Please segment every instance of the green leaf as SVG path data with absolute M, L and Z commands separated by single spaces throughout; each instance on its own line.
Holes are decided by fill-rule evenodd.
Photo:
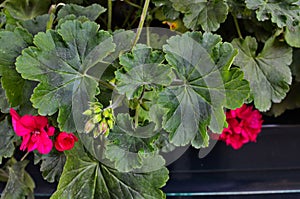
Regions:
M 119 29 L 113 32 L 113 41 L 116 45 L 116 50 L 108 56 L 105 60 L 106 61 L 110 63 L 114 62 L 114 61 L 118 60 L 119 56 L 120 56 L 124 53 L 128 52 L 131 49 L 135 35 L 135 33 L 134 32 L 130 30 L 125 30 Z
M 154 142 L 157 138 L 157 132 L 154 131 L 155 125 L 154 123 L 149 123 L 148 125 L 141 127 L 139 126 L 135 128 L 132 120 L 128 114 L 118 114 L 116 124 L 114 128 L 110 133 L 108 138 L 109 140 L 108 144 L 106 145 L 105 156 L 110 160 L 114 162 L 114 166 L 118 171 L 123 172 L 139 171 L 150 171 L 157 170 L 163 167 L 165 163 L 164 159 L 158 154 L 158 152 L 154 146 Z
M 39 15 L 45 14 L 47 13 L 49 8 L 50 8 L 51 2 L 50 0 L 42 0 L 44 1 L 36 0 L 8 0 L 7 2 L 6 0 L 4 6 L 15 19 L 24 20 L 32 19 Z
M 149 47 L 143 44 L 138 44 L 132 49 L 132 53 L 128 53 L 121 56 L 120 59 L 120 63 L 123 67 L 124 65 L 125 70 L 128 71 L 136 67 L 141 65 L 152 64 L 159 64 L 163 62 L 164 61 L 164 57 L 162 52 L 158 51 L 152 51 L 151 47 Z
M 156 134 L 154 130 L 155 128 L 155 123 L 149 123 L 148 125 L 144 126 L 139 126 L 135 127 L 132 119 L 129 114 L 127 114 L 119 113 L 117 116 L 117 124 L 118 128 L 126 134 L 130 136 L 132 136 L 140 138 L 149 138 L 155 135 Z
M 31 100 L 35 108 L 38 108 L 39 115 L 51 115 L 58 111 L 58 122 L 61 130 L 70 132 L 75 130 L 75 126 L 80 133 L 83 130 L 85 122 L 85 118 L 82 113 L 88 109 L 88 102 L 93 101 L 95 97 L 99 92 L 97 88 L 98 84 L 96 76 L 104 71 L 108 65 L 102 61 L 108 54 L 114 50 L 114 46 L 111 35 L 107 32 L 98 30 L 98 25 L 92 22 L 81 23 L 77 21 L 66 21 L 57 31 L 49 30 L 45 33 L 39 33 L 34 38 L 34 43 L 37 47 L 29 47 L 23 51 L 22 56 L 18 57 L 16 64 L 18 72 L 21 73 L 23 78 L 40 82 L 34 90 Z M 90 68 L 97 72 L 99 74 L 90 74 Z
M 264 43 L 273 35 L 274 31 L 274 24 L 270 21 L 259 22 L 256 18 L 251 18 L 245 22 L 245 30 L 251 34 L 254 34 L 255 37 L 258 42 L 260 42 Z
M 205 31 L 209 32 L 211 31 L 215 31 L 219 28 L 221 23 L 225 22 L 228 12 L 228 6 L 225 0 L 220 0 L 190 0 L 186 1 L 178 0 L 171 0 L 175 9 L 185 14 L 184 15 L 183 21 L 186 27 L 193 30 L 197 30 L 201 27 Z
M 164 194 L 159 188 L 165 185 L 165 184 L 168 179 L 168 170 L 165 168 L 155 171 L 147 173 L 122 173 L 108 167 L 92 158 L 84 150 L 80 143 L 76 143 L 74 148 L 70 151 L 66 151 L 67 159 L 62 176 L 58 185 L 57 191 L 52 195 L 51 199 L 70 198 L 109 199 L 115 198 L 138 199 L 166 198 Z
M 50 16 L 49 14 L 45 14 L 43 15 L 37 16 L 36 18 L 23 21 L 20 22 L 21 26 L 25 28 L 33 35 L 37 34 L 39 32 L 44 32 L 46 31 L 46 27 L 48 22 L 50 18 Z
M 234 62 L 234 64 L 238 66 L 243 70 L 245 75 L 245 79 L 249 80 L 251 91 L 251 96 L 254 100 L 255 107 L 261 111 L 265 111 L 271 108 L 271 102 L 279 103 L 286 95 L 289 89 L 289 84 L 291 84 L 292 78 L 290 68 L 288 67 L 292 61 L 292 49 L 282 42 L 278 41 L 275 36 L 271 37 L 265 44 L 263 49 L 261 52 L 257 52 L 258 45 L 255 39 L 249 36 L 244 39 L 235 39 L 231 42 L 233 46 L 239 49 L 239 53 Z
M 256 11 L 256 16 L 258 20 L 263 21 L 271 19 L 272 22 L 277 24 L 278 27 L 281 28 L 285 26 L 289 26 L 295 23 L 298 23 L 299 21 L 300 12 L 300 8 L 297 4 L 298 0 L 285 0 L 287 1 L 275 0 L 270 1 L 264 0 L 245 0 L 247 8 L 251 9 Z
M 18 139 L 10 125 L 8 121 L 8 119 L 6 119 L 0 122 L 0 164 L 2 164 L 2 158 L 5 158 L 12 157 L 15 149 L 14 142 L 15 141 Z
M 288 44 L 293 47 L 300 48 L 300 36 L 299 38 L 300 32 L 300 24 L 298 24 L 294 26 L 288 26 L 286 29 L 284 36 L 285 39 Z
M 105 12 L 106 10 L 105 8 L 98 4 L 93 4 L 89 6 L 85 7 L 74 4 L 66 4 L 60 9 L 57 15 L 57 18 L 58 20 L 63 18 L 67 16 L 68 15 L 75 15 L 77 18 L 83 16 L 87 17 L 89 20 L 93 21 L 97 19 L 100 15 L 101 14 Z
M 64 153 L 56 153 L 52 152 L 52 153 L 44 155 L 41 155 L 40 160 L 42 161 L 41 163 L 40 170 L 42 173 L 43 178 L 49 182 L 53 183 L 53 182 L 57 181 L 58 182 L 62 173 L 66 160 Z
M 227 0 L 227 3 L 229 7 L 229 12 L 234 16 L 238 16 L 240 18 L 247 19 L 251 18 L 253 12 L 252 11 L 252 10 L 247 9 L 246 6 L 245 2 L 240 0 Z
M 25 170 L 26 165 L 28 164 L 28 161 L 25 161 L 17 162 L 14 159 L 10 161 L 8 166 L 7 166 L 9 173 L 9 177 L 6 185 L 1 195 L 1 199 L 17 199 L 34 198 L 33 194 L 33 190 L 35 187 L 35 185 L 33 180 L 30 176 Z
M 174 20 L 178 18 L 180 14 L 180 12 L 176 11 L 172 6 L 172 2 L 171 2 L 167 0 L 153 0 L 153 4 L 154 3 L 156 7 L 158 7 L 157 11 L 155 13 L 155 17 L 159 20 L 161 21 L 166 20 Z
M 117 87 L 117 91 L 121 94 L 125 94 L 128 99 L 136 98 L 140 97 L 141 93 L 143 92 L 143 88 L 149 88 L 162 86 L 166 86 L 170 84 L 173 78 L 173 74 L 171 68 L 160 63 L 164 60 L 163 53 L 157 51 L 153 51 L 150 47 L 141 44 L 134 47 L 131 53 L 124 54 L 120 58 L 120 64 L 124 66 L 126 72 L 125 74 L 120 71 L 116 71 Z
M 16 72 L 15 68 L 15 64 L 16 58 L 20 55 L 22 50 L 32 44 L 32 35 L 25 30 L 20 28 L 16 28 L 13 32 L 8 31 L 4 31 L 0 32 L 0 44 L 1 42 L 0 51 L 0 75 L 2 76 L 1 81 L 2 86 L 5 90 L 5 94 L 11 107 L 21 106 L 22 107 L 31 107 L 29 100 L 31 94 L 34 86 L 36 86 L 34 82 L 24 80 L 19 73 Z
M 1 82 L 0 85 L 0 109 L 2 113 L 9 113 L 10 106 L 9 105 L 7 98 L 5 94 L 5 91 L 2 87 Z
M 300 58 L 299 60 L 300 53 L 300 49 L 295 49 L 297 48 L 293 49 L 293 60 L 291 65 L 290 66 L 292 73 L 292 75 L 296 78 L 294 79 L 298 82 L 300 82 Z
M 0 182 L 7 182 L 9 177 L 9 173 L 3 169 L 0 169 Z
M 238 107 L 242 105 L 249 92 L 248 83 L 242 79 L 242 72 L 235 69 L 230 69 L 231 64 L 237 53 L 230 44 L 221 42 L 221 38 L 208 32 L 203 35 L 199 32 L 195 32 L 173 37 L 168 40 L 168 44 L 164 46 L 164 52 L 166 52 L 166 58 L 168 62 L 174 69 L 177 73 L 178 79 L 175 81 L 162 92 L 158 101 L 163 107 L 168 109 L 164 119 L 163 128 L 170 133 L 170 141 L 177 146 L 184 146 L 194 140 L 199 133 L 203 140 L 207 136 L 202 134 L 199 129 L 207 129 L 207 123 L 212 132 L 221 132 L 225 122 L 225 117 L 223 107 Z M 236 97 L 234 99 L 230 95 Z
M 298 82 L 294 82 L 296 83 L 293 83 L 288 94 L 287 95 L 281 103 L 274 103 L 271 108 L 267 113 L 275 116 L 276 117 L 282 114 L 287 110 L 291 110 L 300 107 L 300 83 Z

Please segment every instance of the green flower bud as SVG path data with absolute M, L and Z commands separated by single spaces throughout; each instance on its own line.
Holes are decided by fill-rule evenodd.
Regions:
M 112 129 L 114 125 L 114 121 L 110 119 L 106 121 L 108 122 L 107 123 L 109 127 L 109 129 Z
M 89 109 L 85 111 L 84 110 L 83 115 L 85 115 L 89 116 L 93 114 L 92 110 Z
M 104 135 L 106 138 L 109 134 L 110 130 L 108 127 L 106 131 L 104 134 Z
M 95 107 L 94 108 L 94 113 L 97 114 L 101 112 L 102 110 L 103 109 L 99 106 Z
M 85 125 L 84 131 L 86 132 L 84 133 L 89 133 L 94 129 L 95 125 L 92 120 L 89 120 Z
M 99 130 L 101 134 L 105 134 L 108 129 L 109 129 L 107 125 L 107 123 L 102 121 L 99 126 Z
M 103 112 L 103 116 L 106 118 L 110 118 L 111 114 L 109 110 L 110 109 L 105 109 Z
M 102 118 L 101 114 L 96 114 L 98 115 L 94 115 L 93 118 L 93 123 L 95 123 L 95 124 L 100 122 L 102 119 Z
M 93 137 L 96 138 L 101 134 L 101 130 L 100 132 L 98 128 L 95 128 L 93 132 Z

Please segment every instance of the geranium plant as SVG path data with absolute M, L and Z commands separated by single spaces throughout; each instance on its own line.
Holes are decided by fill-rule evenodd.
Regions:
M 249 103 L 260 111 L 277 115 L 288 109 L 298 107 L 299 75 L 298 62 L 294 58 L 298 56 L 300 44 L 299 1 L 235 0 L 212 0 L 202 1 L 190 0 L 98 1 L 76 0 L 59 1 L 43 0 L 1 0 L 0 63 L 1 88 L 0 93 L 1 122 L 0 159 L 2 164 L 0 179 L 6 183 L 1 198 L 34 198 L 35 183 L 25 168 L 28 163 L 27 154 L 34 154 L 34 162 L 38 165 L 45 180 L 58 183 L 57 189 L 50 198 L 164 198 L 165 194 L 161 189 L 168 180 L 166 156 L 179 146 L 208 147 L 210 138 L 208 132 L 220 133 L 224 130 L 231 133 L 220 137 L 237 149 L 241 147 L 229 137 L 237 128 L 242 129 L 241 143 L 255 140 L 261 125 L 259 113 L 244 105 Z M 242 117 L 248 113 L 251 119 Z M 21 159 L 15 153 L 22 153 Z

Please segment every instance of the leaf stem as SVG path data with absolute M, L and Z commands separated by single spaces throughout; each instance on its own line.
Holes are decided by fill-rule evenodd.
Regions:
M 147 45 L 150 46 L 151 46 L 150 33 L 149 27 L 147 25 L 146 29 L 147 41 Z
M 140 104 L 137 104 L 135 111 L 135 118 L 134 116 L 135 124 L 135 128 L 139 127 L 138 126 L 138 122 L 139 114 L 138 112 L 140 107 Z
M 111 90 L 114 90 L 115 88 L 115 86 L 111 84 L 100 79 L 98 81 L 100 85 L 101 85 Z
M 137 8 L 141 9 L 142 7 L 128 0 L 124 0 L 125 4 L 126 2 L 127 4 Z
M 138 41 L 141 33 L 142 31 L 143 26 L 145 21 L 148 9 L 150 1 L 151 0 L 145 0 L 145 1 L 142 12 L 139 24 L 137 30 L 136 34 L 132 47 L 134 47 Z
M 171 82 L 171 86 L 173 86 L 184 85 L 184 81 L 180 79 L 173 79 L 172 84 Z
M 107 29 L 110 30 L 111 30 L 112 18 L 112 0 L 108 0 L 108 16 Z
M 27 156 L 28 156 L 29 152 L 28 150 L 25 155 L 20 159 L 20 161 L 24 161 Z
M 119 97 L 118 95 L 115 101 L 114 99 L 114 102 L 110 105 L 107 107 L 103 109 L 103 111 L 110 108 L 113 109 L 117 108 L 124 98 L 124 96 L 123 95 L 119 95 Z
M 233 17 L 234 22 L 237 32 L 239 36 L 239 38 L 241 38 L 242 40 L 243 37 L 241 33 L 237 18 L 235 17 L 237 16 L 232 15 Z

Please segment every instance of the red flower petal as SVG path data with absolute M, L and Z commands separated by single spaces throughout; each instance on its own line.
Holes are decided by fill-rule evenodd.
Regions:
M 228 124 L 228 127 L 224 129 L 220 137 L 219 136 L 219 140 L 225 141 L 227 145 L 231 145 L 234 149 L 239 149 L 244 144 L 250 141 L 255 142 L 258 134 L 261 130 L 262 124 L 263 122 L 262 117 L 259 111 L 255 110 L 254 111 L 252 106 L 247 106 L 245 103 L 243 106 L 234 110 L 230 110 L 226 112 L 226 120 Z
M 53 146 L 52 140 L 50 139 L 46 133 L 42 133 L 38 135 L 39 139 L 38 137 L 37 144 L 37 150 L 40 152 L 38 153 L 44 154 L 48 154 L 51 150 Z
M 76 141 L 78 141 L 78 139 L 75 135 L 71 133 L 61 132 L 56 138 L 55 145 L 54 143 L 55 148 L 59 151 L 63 151 L 72 149 L 73 148 Z
M 16 111 L 12 108 L 10 108 L 10 114 L 12 118 L 12 123 L 14 131 L 16 131 L 17 122 L 18 122 L 21 117 L 20 117 Z
M 21 150 L 25 151 L 28 146 L 30 139 L 31 135 L 29 134 L 25 135 L 22 137 L 22 144 L 21 142 L 20 150 Z
M 38 138 L 37 140 L 36 135 L 32 135 L 31 134 L 30 139 L 27 145 L 27 148 L 29 152 L 34 150 L 37 149 L 37 142 Z
M 33 118 L 35 122 L 34 126 L 36 126 L 34 127 L 38 129 L 45 128 L 48 124 L 48 119 L 44 116 L 33 116 Z
M 23 136 L 30 133 L 35 130 L 34 126 L 35 122 L 33 118 L 33 116 L 28 115 L 24 115 L 26 116 L 23 116 L 17 121 L 15 125 L 15 129 L 14 129 L 17 135 L 19 136 Z
M 49 127 L 47 132 L 48 136 L 53 136 L 55 132 L 55 128 L 51 126 Z

